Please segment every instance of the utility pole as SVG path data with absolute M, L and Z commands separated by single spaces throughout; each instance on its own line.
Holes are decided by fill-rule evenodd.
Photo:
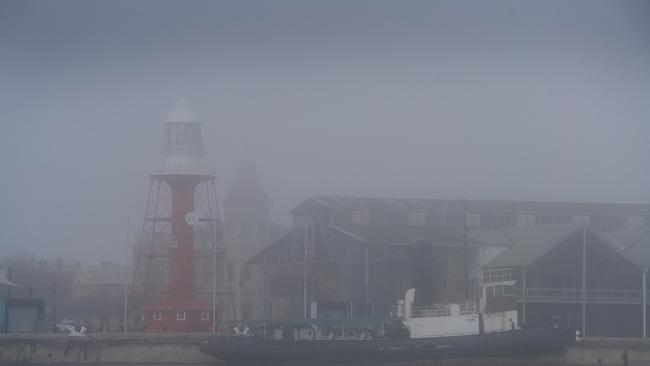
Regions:
M 463 224 L 463 237 L 464 259 L 464 284 L 465 300 L 467 301 L 469 298 L 469 288 L 468 284 L 469 278 L 468 257 L 467 234 L 468 229 L 467 226 L 467 205 L 466 200 L 464 197 L 462 200 Z
M 647 305 L 648 289 L 646 286 L 646 276 L 648 273 L 648 269 L 644 267 L 643 272 L 643 294 L 641 297 L 643 300 L 643 338 L 646 338 L 647 316 Z
M 582 337 L 586 337 L 586 310 L 587 288 L 586 273 L 587 275 L 586 266 L 586 225 L 587 224 L 583 225 L 582 238 Z
M 305 218 L 304 227 L 304 246 L 303 265 L 304 269 L 303 278 L 303 313 L 304 319 L 307 319 L 307 249 L 308 241 L 307 237 L 308 233 L 307 218 Z

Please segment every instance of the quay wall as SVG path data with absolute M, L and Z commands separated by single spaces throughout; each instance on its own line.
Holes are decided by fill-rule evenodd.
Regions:
M 149 334 L 124 335 L 108 334 L 83 337 L 73 337 L 62 334 L 0 334 L 0 366 L 36 365 L 102 365 L 106 366 L 129 365 L 172 365 L 176 366 L 191 365 L 197 366 L 220 365 L 215 359 L 200 352 L 199 343 L 206 338 L 206 334 Z M 522 364 L 522 359 L 460 360 L 438 360 L 436 365 L 494 365 L 563 366 L 650 366 L 650 339 L 632 338 L 587 338 L 568 348 L 564 357 L 556 357 L 533 359 L 527 359 Z
M 587 338 L 568 348 L 565 357 L 567 366 L 650 366 L 650 339 L 636 338 Z
M 83 337 L 73 337 L 62 334 L 26 334 L 22 335 L 12 334 L 0 335 L 0 365 L 104 365 L 108 366 L 115 365 L 218 365 L 215 359 L 200 352 L 199 347 L 200 342 L 206 338 L 207 334 L 151 334 L 113 335 L 107 334 Z

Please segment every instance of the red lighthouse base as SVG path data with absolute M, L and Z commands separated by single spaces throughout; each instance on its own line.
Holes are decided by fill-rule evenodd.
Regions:
M 213 318 L 212 304 L 198 300 L 192 299 L 182 300 L 168 299 L 159 303 L 146 306 L 143 310 L 143 323 L 145 332 L 209 332 L 212 330 Z

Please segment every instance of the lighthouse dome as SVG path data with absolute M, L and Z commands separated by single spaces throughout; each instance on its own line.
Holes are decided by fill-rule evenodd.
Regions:
M 195 121 L 194 113 L 189 109 L 189 104 L 187 100 L 183 99 L 179 99 L 176 103 L 174 107 L 167 116 L 164 122 L 186 122 L 190 123 Z

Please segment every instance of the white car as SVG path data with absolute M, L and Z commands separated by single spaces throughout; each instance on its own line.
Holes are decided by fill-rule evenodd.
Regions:
M 82 336 L 86 335 L 87 329 L 86 327 L 82 325 L 75 321 L 69 320 L 64 320 L 57 324 L 56 323 L 56 327 L 59 331 L 64 332 L 71 336 Z

